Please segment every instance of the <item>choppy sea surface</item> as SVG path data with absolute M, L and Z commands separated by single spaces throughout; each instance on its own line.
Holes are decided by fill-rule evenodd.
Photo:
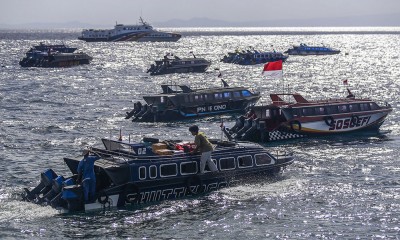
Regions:
M 184 34 L 177 43 L 143 43 L 129 42 L 107 43 L 88 43 L 77 40 L 81 30 L 0 30 L 0 238 L 23 239 L 67 239 L 72 238 L 123 239 L 400 239 L 400 127 L 399 123 L 400 47 L 400 28 L 309 28 L 261 29 L 257 28 L 197 29 L 173 29 Z M 290 151 L 297 157 L 295 163 L 288 167 L 277 182 L 265 179 L 225 189 L 197 198 L 163 202 L 132 209 L 116 210 L 86 214 L 59 215 L 54 209 L 21 201 L 20 195 L 24 187 L 35 187 L 40 173 L 47 168 L 53 168 L 57 173 L 68 175 L 68 169 L 61 159 L 65 156 L 78 156 L 86 146 L 100 145 L 100 137 L 117 137 L 121 128 L 124 136 L 138 141 L 144 136 L 192 140 L 187 127 L 196 123 L 209 137 L 221 138 L 219 117 L 172 123 L 134 123 L 124 119 L 125 113 L 146 94 L 160 92 L 160 83 L 188 84 L 192 87 L 221 86 L 215 68 L 219 68 L 227 82 L 234 86 L 245 86 L 263 93 L 262 103 L 268 102 L 269 93 L 280 91 L 284 88 L 301 94 L 311 99 L 340 97 L 346 93 L 342 81 L 348 78 L 349 86 L 356 96 L 372 98 L 392 105 L 393 111 L 382 126 L 380 134 L 311 139 L 286 142 L 264 146 L 273 151 Z M 284 81 L 266 80 L 261 77 L 262 65 L 242 66 L 218 62 L 227 52 L 251 47 L 255 49 L 283 51 L 300 43 L 324 45 L 340 49 L 341 54 L 330 56 L 290 56 L 284 64 Z M 85 52 L 95 58 L 90 65 L 58 69 L 21 68 L 18 63 L 28 49 L 39 42 L 64 43 Z M 176 74 L 150 77 L 146 72 L 151 63 L 169 52 L 182 57 L 190 56 L 190 51 L 213 62 L 205 74 Z M 233 118 L 226 118 L 227 125 L 233 124 Z

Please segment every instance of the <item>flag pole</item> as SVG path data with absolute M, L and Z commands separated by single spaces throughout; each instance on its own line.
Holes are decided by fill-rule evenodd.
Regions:
M 284 96 L 283 94 L 283 100 L 286 101 L 286 100 L 285 97 L 286 99 L 285 91 L 285 87 L 284 83 L 285 85 L 284 77 L 283 66 L 282 69 L 282 80 L 283 88 L 283 92 Z

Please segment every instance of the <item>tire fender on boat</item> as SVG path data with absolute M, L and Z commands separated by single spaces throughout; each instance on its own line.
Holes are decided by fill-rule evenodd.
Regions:
M 191 195 L 195 195 L 200 193 L 200 190 L 203 184 L 202 179 L 197 175 L 191 175 L 193 176 L 189 176 L 186 180 L 187 193 L 190 193 Z M 193 191 L 191 187 L 192 186 L 198 186 L 197 189 L 197 191 Z
M 293 131 L 297 132 L 301 131 L 302 125 L 301 127 L 301 123 L 297 120 L 293 120 L 295 121 L 291 121 L 290 124 L 290 129 Z M 294 125 L 297 125 L 298 127 L 298 129 L 296 129 L 295 130 Z
M 326 124 L 327 125 L 331 127 L 333 126 L 334 122 L 334 118 L 331 116 L 326 116 L 323 118 Z

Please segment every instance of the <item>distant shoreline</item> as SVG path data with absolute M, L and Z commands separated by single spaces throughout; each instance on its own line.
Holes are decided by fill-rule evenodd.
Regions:
M 178 32 L 186 36 L 208 36 L 231 35 L 235 36 L 246 35 L 324 35 L 347 34 L 363 35 L 372 34 L 400 34 L 400 27 L 281 27 L 283 28 L 277 27 L 185 27 L 183 28 L 156 28 L 161 30 L 168 31 Z M 80 33 L 84 28 L 0 28 L 0 33 L 15 33 L 28 32 L 32 33 L 37 32 L 59 32 Z

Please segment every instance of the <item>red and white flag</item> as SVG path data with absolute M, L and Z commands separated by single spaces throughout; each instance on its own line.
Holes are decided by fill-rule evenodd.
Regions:
M 281 78 L 283 77 L 282 64 L 282 60 L 278 60 L 280 61 L 270 62 L 266 63 L 263 70 L 262 75 L 267 77 L 268 78 Z

